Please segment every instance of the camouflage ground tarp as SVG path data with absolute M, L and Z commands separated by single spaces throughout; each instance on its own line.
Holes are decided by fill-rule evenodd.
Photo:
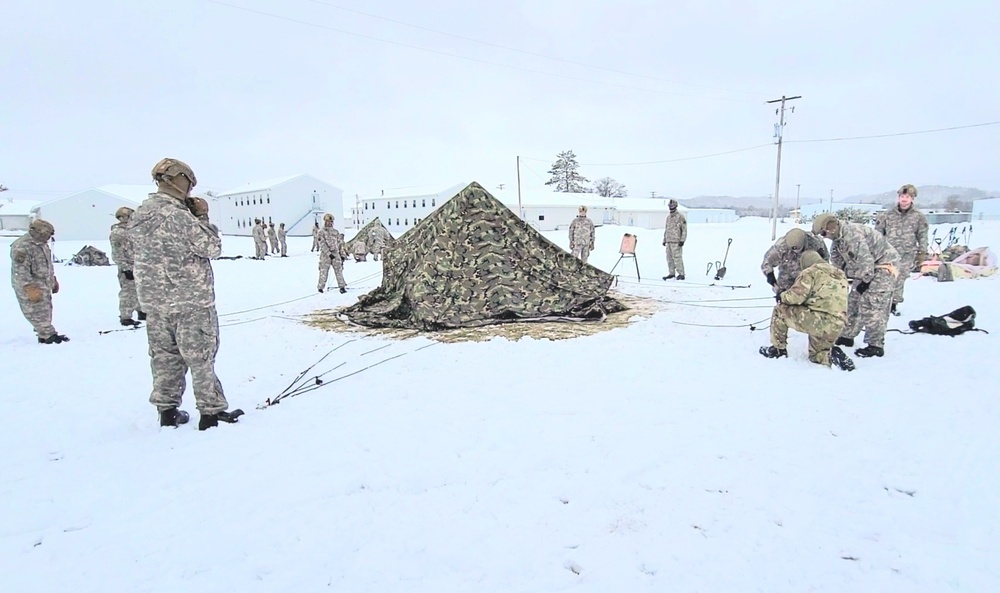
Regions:
M 608 313 L 623 311 L 625 306 L 606 295 L 614 277 L 582 262 L 556 245 L 525 223 L 477 183 L 472 183 L 398 239 L 384 254 L 382 285 L 342 312 L 351 322 L 370 327 L 388 327 L 436 330 L 530 320 L 560 318 L 601 320 Z
M 92 246 L 87 245 L 83 248 L 71 258 L 71 263 L 76 265 L 91 266 L 107 266 L 111 265 L 110 261 L 106 253 Z
M 384 234 L 387 238 L 385 242 L 386 247 L 392 245 L 396 240 L 380 220 L 378 216 L 359 230 L 357 234 L 349 241 L 345 245 L 348 254 L 353 254 L 354 243 L 359 238 L 363 240 L 367 248 L 367 253 L 374 253 L 372 250 L 374 243 L 371 236 L 374 229 L 380 228 L 384 230 Z

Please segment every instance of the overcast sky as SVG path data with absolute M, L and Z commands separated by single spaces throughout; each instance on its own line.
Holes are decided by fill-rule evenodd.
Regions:
M 525 187 L 541 187 L 557 151 L 574 149 L 588 179 L 610 176 L 626 184 L 630 196 L 767 195 L 774 191 L 776 107 L 764 102 L 784 95 L 802 95 L 788 115 L 782 169 L 782 196 L 793 196 L 798 183 L 805 198 L 891 191 L 903 183 L 955 185 L 1000 190 L 1000 125 L 884 139 L 818 143 L 792 141 L 891 133 L 1000 121 L 1000 1 L 954 0 L 948 3 L 881 0 L 509 0 L 501 3 L 460 0 L 87 0 L 4 0 L 0 18 L 0 184 L 42 200 L 66 191 L 110 183 L 147 183 L 152 165 L 166 155 L 188 161 L 199 178 L 199 188 L 223 190 L 245 182 L 308 172 L 345 189 L 345 197 L 416 185 L 431 191 L 471 179 L 488 187 L 516 183 L 515 157 L 526 158 L 520 176 Z M 648 165 L 609 166 L 710 154 L 767 145 L 719 157 Z

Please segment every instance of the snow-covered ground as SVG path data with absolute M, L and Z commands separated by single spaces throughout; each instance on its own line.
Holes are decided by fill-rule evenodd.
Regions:
M 349 293 L 315 294 L 316 264 L 307 239 L 291 239 L 289 259 L 215 262 L 222 342 L 217 368 L 231 405 L 248 411 L 238 424 L 198 433 L 196 425 L 160 430 L 148 398 L 150 380 L 144 330 L 97 334 L 118 327 L 115 269 L 59 266 L 54 325 L 73 340 L 64 345 L 38 345 L 9 290 L 0 290 L 0 590 L 14 592 L 404 591 L 409 592 L 669 591 L 686 592 L 984 592 L 1000 590 L 1000 487 L 1000 404 L 997 397 L 998 279 L 938 283 L 927 277 L 908 283 L 904 315 L 890 325 L 972 304 L 979 313 L 978 325 L 995 333 L 946 337 L 888 334 L 885 359 L 858 360 L 853 374 L 808 364 L 805 336 L 792 333 L 789 359 L 765 360 L 756 349 L 768 343 L 767 331 L 681 324 L 734 325 L 767 319 L 771 306 L 758 263 L 771 238 L 767 221 L 747 218 L 731 225 L 692 225 L 685 250 L 688 280 L 706 283 L 705 263 L 722 259 L 727 238 L 733 238 L 725 283 L 753 285 L 739 289 L 665 283 L 661 232 L 602 226 L 592 264 L 611 269 L 623 231 L 638 233 L 642 284 L 621 282 L 621 290 L 664 300 L 661 312 L 624 328 L 576 339 L 444 344 L 421 337 L 401 341 L 320 331 L 287 317 L 349 303 L 378 282 L 379 263 L 346 264 Z M 263 411 L 254 409 L 330 349 L 353 339 L 316 368 L 339 377 L 399 354 L 403 356 Z M 972 244 L 1000 247 L 1000 223 L 977 223 Z M 251 254 L 249 239 L 225 238 L 226 255 Z M 56 254 L 67 259 L 83 244 L 56 242 Z M 9 268 L 8 239 L 2 239 L 1 265 Z M 183 405 L 197 418 L 190 392 Z M 565 247 L 565 231 L 549 235 Z

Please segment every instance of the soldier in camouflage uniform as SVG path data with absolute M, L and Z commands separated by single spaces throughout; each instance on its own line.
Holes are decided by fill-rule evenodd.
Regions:
M 794 227 L 788 231 L 785 236 L 779 238 L 765 254 L 762 262 L 761 269 L 776 294 L 789 289 L 795 281 L 800 269 L 800 259 L 802 254 L 809 250 L 817 252 L 825 260 L 829 261 L 829 253 L 824 240 L 810 233 Z M 776 279 L 774 272 L 775 268 L 779 268 L 779 274 Z
M 127 207 L 121 207 L 115 213 L 118 223 L 112 226 L 109 238 L 110 242 L 112 259 L 118 268 L 120 321 L 123 326 L 133 326 L 138 324 L 132 318 L 133 312 L 138 312 L 139 321 L 145 320 L 146 316 L 139 308 L 134 277 L 134 247 L 132 239 L 127 231 L 127 227 L 134 210 Z
M 668 275 L 663 277 L 664 281 L 675 277 L 679 280 L 684 280 L 685 276 L 683 260 L 683 248 L 687 235 L 687 226 L 686 217 L 678 209 L 678 202 L 672 198 L 668 203 L 669 213 L 666 219 L 663 244 L 666 248 L 666 257 L 668 265 Z
M 279 244 L 280 250 L 280 257 L 287 257 L 287 253 L 286 232 L 284 223 L 280 223 L 277 232 L 277 239 Z
M 787 356 L 787 337 L 789 328 L 809 334 L 809 361 L 829 367 L 833 363 L 845 370 L 853 370 L 853 362 L 834 344 L 846 325 L 849 287 L 845 274 L 825 261 L 820 254 L 812 250 L 803 252 L 796 267 L 802 267 L 794 282 L 788 289 L 776 294 L 777 304 L 773 311 L 770 327 L 772 346 L 759 348 L 760 354 L 771 359 Z
M 848 300 L 848 323 L 836 344 L 850 347 L 854 345 L 854 339 L 864 327 L 866 347 L 855 350 L 855 354 L 862 357 L 884 356 L 884 339 L 896 277 L 899 273 L 899 255 L 880 233 L 870 226 L 838 220 L 834 214 L 825 213 L 818 216 L 813 223 L 813 232 L 832 239 L 831 262 L 834 266 L 844 270 L 848 278 L 853 281 L 853 289 Z
M 313 240 L 310 252 L 318 251 L 319 247 L 318 239 L 320 231 L 319 224 L 318 222 L 314 222 L 314 227 L 312 230 L 312 236 Z
M 581 205 L 578 209 L 578 214 L 569 226 L 569 244 L 571 253 L 584 263 L 587 263 L 589 253 L 593 249 L 595 240 L 595 228 L 594 224 L 587 216 L 588 207 Z
M 356 262 L 363 262 L 367 260 L 368 247 L 363 237 L 359 237 L 353 242 L 352 249 L 354 258 Z
M 319 233 L 317 238 L 320 250 L 319 259 L 319 273 L 318 290 L 321 294 L 325 289 L 330 267 L 333 266 L 340 293 L 346 293 L 346 283 L 343 276 L 343 261 L 345 257 L 343 235 L 333 227 L 334 219 L 331 214 L 324 214 L 324 227 Z
M 917 190 L 914 185 L 906 184 L 899 189 L 897 206 L 877 215 L 875 227 L 900 254 L 900 269 L 896 281 L 892 297 L 891 312 L 898 315 L 897 305 L 903 302 L 904 285 L 911 271 L 926 259 L 928 246 L 928 222 L 926 216 L 912 205 L 917 195 Z
M 279 253 L 277 234 L 273 222 L 268 224 L 267 233 L 268 243 L 270 247 L 270 253 L 275 254 Z
M 28 233 L 12 242 L 10 249 L 11 263 L 11 283 L 19 305 L 24 316 L 34 329 L 39 343 L 56 344 L 69 341 L 68 337 L 58 334 L 52 324 L 52 295 L 59 292 L 59 284 L 54 272 L 52 257 L 48 242 L 54 234 L 54 228 L 49 222 L 39 219 L 30 222 Z
M 255 219 L 252 231 L 252 236 L 255 247 L 255 255 L 254 259 L 262 260 L 267 252 L 265 234 L 260 219 Z
M 214 365 L 219 346 L 219 325 L 215 303 L 214 278 L 211 259 L 221 254 L 221 240 L 217 227 L 209 222 L 206 200 L 189 195 L 197 181 L 191 168 L 180 160 L 165 158 L 155 165 L 151 173 L 159 191 L 149 195 L 133 215 L 128 228 L 135 245 L 135 276 L 140 307 L 148 314 L 147 334 L 153 384 L 150 402 L 158 409 L 161 426 L 175 426 L 188 422 L 188 413 L 178 409 L 185 387 L 185 374 L 190 367 L 196 406 L 200 413 L 199 431 L 216 426 L 220 422 L 236 422 L 242 410 L 227 411 L 228 405 L 221 383 L 215 372 Z
M 371 229 L 369 241 L 372 247 L 371 250 L 373 254 L 373 260 L 378 262 L 385 248 L 388 237 L 388 231 L 382 227 L 375 227 Z

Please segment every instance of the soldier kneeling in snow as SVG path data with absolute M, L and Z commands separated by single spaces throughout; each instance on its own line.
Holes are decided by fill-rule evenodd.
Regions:
M 787 337 L 789 328 L 809 334 L 809 361 L 829 367 L 832 363 L 844 370 L 853 370 L 854 364 L 841 349 L 833 345 L 847 323 L 847 315 L 849 286 L 844 272 L 827 263 L 815 250 L 804 251 L 800 259 L 801 271 L 792 286 L 775 297 L 778 303 L 774 308 L 771 321 L 771 346 L 760 348 L 759 353 L 768 358 L 777 358 L 787 356 Z

